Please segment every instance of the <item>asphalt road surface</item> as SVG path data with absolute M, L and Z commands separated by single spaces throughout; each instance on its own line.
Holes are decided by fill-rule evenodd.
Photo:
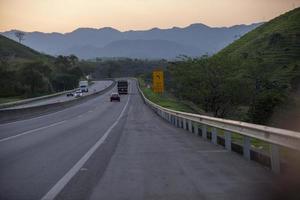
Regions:
M 64 94 L 60 95 L 55 97 L 44 99 L 26 103 L 21 105 L 13 106 L 5 109 L 17 109 L 31 107 L 49 104 L 68 101 L 75 99 L 75 98 L 76 97 L 72 96 L 67 97 L 66 94 Z M 90 87 L 89 85 L 89 92 L 85 93 L 83 93 L 84 97 L 86 95 L 94 94 L 93 93 L 101 91 L 110 86 L 113 82 L 114 81 L 108 80 L 106 81 L 94 81 L 94 85 L 93 83 Z
M 134 81 L 130 81 L 130 94 L 121 96 L 121 102 L 109 102 L 109 94 L 117 89 L 115 88 L 111 91 L 80 104 L 61 111 L 36 118 L 0 125 L 0 199 L 24 200 L 47 199 L 105 199 L 134 199 L 138 200 L 145 199 L 215 199 L 234 199 L 245 200 L 268 199 L 268 195 L 272 195 L 274 176 L 269 170 L 234 153 L 227 152 L 222 148 L 203 140 L 184 130 L 174 127 L 161 119 L 143 103 Z

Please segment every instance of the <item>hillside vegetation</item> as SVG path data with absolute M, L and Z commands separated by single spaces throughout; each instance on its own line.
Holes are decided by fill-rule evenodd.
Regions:
M 269 122 L 275 108 L 280 105 L 287 102 L 291 93 L 297 89 L 299 83 L 300 77 L 300 7 L 266 23 L 245 35 L 212 57 L 203 57 L 200 59 L 185 59 L 179 62 L 175 62 L 169 69 L 171 76 L 170 90 L 180 98 L 190 100 L 198 105 L 213 116 L 230 118 L 265 124 Z
M 86 70 L 90 69 L 94 78 L 99 79 L 107 78 L 130 77 L 137 77 L 142 74 L 151 72 L 155 69 L 159 67 L 163 67 L 165 69 L 169 63 L 165 60 L 151 60 L 137 59 L 123 58 L 119 58 L 117 59 L 110 59 L 106 60 L 98 59 L 94 61 L 89 61 L 82 62 L 81 66 Z
M 265 64 L 276 66 L 285 66 L 299 61 L 300 49 L 300 8 L 298 8 L 274 19 L 268 23 L 266 23 L 257 28 L 253 31 L 247 34 L 221 51 L 216 56 L 224 57 L 228 57 L 239 64 L 243 64 L 254 61 L 252 59 L 258 59 Z
M 0 94 L 1 102 L 5 102 L 5 99 L 14 99 L 32 97 L 55 92 L 67 89 L 71 89 L 77 87 L 78 81 L 84 75 L 83 71 L 79 68 L 77 56 L 62 56 L 54 57 L 42 54 L 31 49 L 21 44 L 0 35 Z
M 24 61 L 25 60 L 43 60 L 51 58 L 50 56 L 47 56 L 40 53 L 30 48 L 16 42 L 1 35 L 0 36 L 0 58 L 2 63 L 5 62 L 14 62 L 20 60 Z

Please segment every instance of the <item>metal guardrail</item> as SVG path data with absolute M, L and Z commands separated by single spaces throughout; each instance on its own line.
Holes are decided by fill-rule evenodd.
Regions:
M 97 95 L 100 95 L 112 89 L 116 84 L 116 83 L 113 79 L 112 84 L 102 90 L 84 96 L 80 98 L 76 98 L 68 101 L 58 102 L 30 107 L 19 108 L 15 109 L 0 109 L 0 124 L 7 123 L 30 118 L 39 116 L 41 115 L 59 111 L 66 108 L 76 105 L 81 102 L 93 98 Z
M 32 98 L 25 99 L 17 101 L 5 103 L 0 104 L 0 110 L 3 109 L 10 108 L 16 106 L 22 105 L 33 102 L 46 99 L 55 97 L 69 93 L 74 92 L 80 88 L 73 88 L 75 89 L 67 90 L 51 94 L 41 96 Z M 110 79 L 108 78 L 103 80 L 112 80 L 113 82 L 113 79 Z M 90 85 L 94 84 L 94 82 L 93 80 L 90 84 Z
M 218 130 L 223 130 L 224 132 L 225 148 L 230 151 L 231 149 L 231 137 L 232 133 L 237 133 L 243 136 L 243 154 L 245 158 L 250 160 L 251 138 L 255 138 L 270 144 L 270 152 L 271 168 L 274 172 L 279 173 L 280 171 L 280 164 L 279 147 L 281 146 L 293 149 L 299 151 L 300 149 L 300 132 L 293 131 L 270 127 L 266 126 L 231 120 L 224 119 L 189 113 L 176 111 L 169 109 L 165 108 L 154 103 L 147 99 L 141 90 L 139 85 L 138 89 L 140 93 L 146 104 L 150 106 L 157 114 L 169 122 L 177 127 L 183 128 L 198 135 L 200 130 L 202 133 L 202 137 L 207 139 L 207 132 L 208 127 L 211 127 L 211 139 L 212 143 L 217 144 Z
M 76 91 L 79 88 L 74 88 L 76 89 L 68 90 L 64 91 L 55 93 L 53 94 L 45 95 L 37 97 L 27 99 L 11 102 L 0 104 L 0 109 L 1 109 L 17 106 L 22 105 L 24 104 L 33 102 L 46 99 L 51 98 L 62 95 L 67 93 Z

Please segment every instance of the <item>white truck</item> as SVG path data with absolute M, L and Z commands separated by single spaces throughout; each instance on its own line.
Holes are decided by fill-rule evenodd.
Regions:
M 79 83 L 79 87 L 82 93 L 83 92 L 88 92 L 88 81 L 80 81 Z

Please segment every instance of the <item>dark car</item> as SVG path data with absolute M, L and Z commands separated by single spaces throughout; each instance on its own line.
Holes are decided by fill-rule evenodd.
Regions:
M 120 102 L 120 95 L 117 93 L 112 93 L 110 97 L 110 101 L 113 102 L 111 101 L 116 101 Z
M 74 96 L 73 92 L 69 92 L 71 93 L 67 93 L 66 97 L 67 95 L 67 97 L 72 96 Z

